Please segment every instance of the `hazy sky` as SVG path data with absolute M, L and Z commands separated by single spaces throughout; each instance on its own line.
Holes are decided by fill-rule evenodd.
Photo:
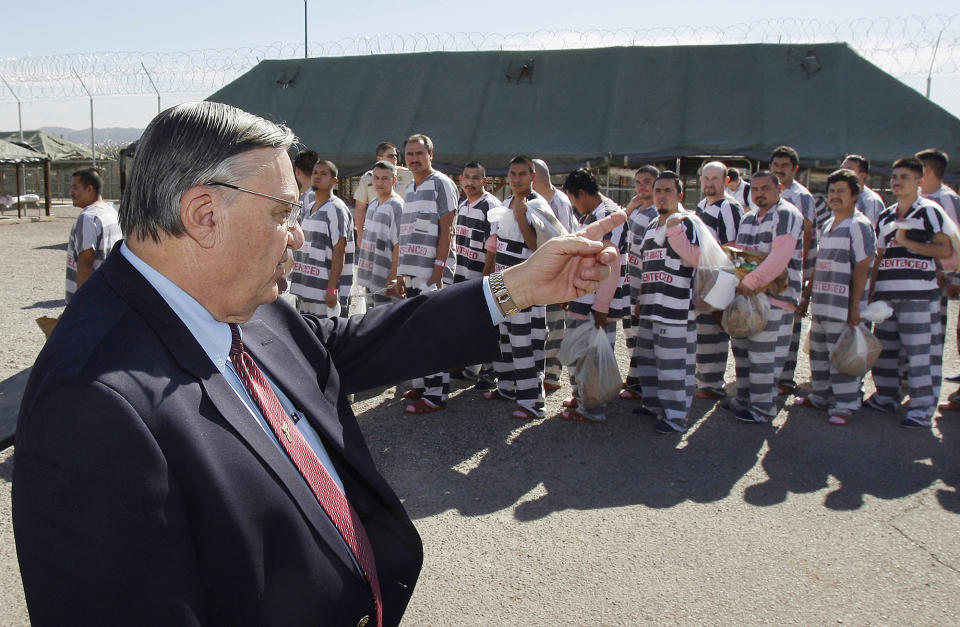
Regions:
M 846 3 L 811 0 L 800 3 L 710 2 L 650 3 L 633 0 L 525 2 L 489 0 L 483 2 L 351 3 L 353 11 L 312 0 L 307 8 L 310 44 L 388 33 L 402 34 L 468 32 L 509 34 L 562 29 L 583 30 L 598 29 L 724 26 L 761 19 L 808 18 L 837 23 L 911 14 L 908 4 L 886 0 Z M 159 3 L 88 1 L 81 4 L 18 2 L 0 37 L 0 58 L 112 51 L 170 52 L 266 45 L 277 41 L 302 45 L 304 37 L 304 2 L 296 1 L 259 2 L 236 0 L 228 3 L 169 0 Z M 23 127 L 27 129 L 43 126 L 89 127 L 89 103 L 85 97 L 22 103 Z M 95 96 L 95 126 L 144 126 L 156 112 L 156 96 Z M 934 81 L 931 99 L 960 117 L 960 77 Z M 17 106 L 0 83 L 0 130 L 17 128 Z M 203 99 L 208 93 L 162 95 L 164 108 L 185 100 Z M 926 79 L 919 77 L 906 81 L 921 92 Z M 912 11 L 927 16 L 937 13 L 926 8 Z

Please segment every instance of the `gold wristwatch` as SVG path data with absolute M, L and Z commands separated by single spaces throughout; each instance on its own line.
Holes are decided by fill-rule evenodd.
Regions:
M 501 312 L 505 316 L 509 316 L 517 313 L 520 311 L 509 292 L 503 280 L 501 271 L 497 271 L 489 275 L 489 284 L 495 301 Z

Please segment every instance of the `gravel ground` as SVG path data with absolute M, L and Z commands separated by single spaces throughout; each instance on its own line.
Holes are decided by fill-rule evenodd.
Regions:
M 521 423 L 509 417 L 509 405 L 483 401 L 476 391 L 455 385 L 448 410 L 428 416 L 405 417 L 394 387 L 357 396 L 356 410 L 378 464 L 404 500 L 425 541 L 425 566 L 404 625 L 510 625 L 519 623 L 628 625 L 653 623 L 778 624 L 954 624 L 960 611 L 960 424 L 957 417 L 938 418 L 931 432 L 902 431 L 896 417 L 865 410 L 846 428 L 829 426 L 824 415 L 807 409 L 783 409 L 771 425 L 742 425 L 704 401 L 694 403 L 695 426 L 683 438 L 654 435 L 651 422 L 632 416 L 629 402 L 616 401 L 603 424 L 571 424 L 555 419 L 565 388 L 548 399 L 548 419 Z M 0 266 L 4 269 L 0 326 L 0 381 L 29 368 L 44 340 L 33 318 L 58 314 L 62 306 L 64 243 L 77 210 L 61 207 L 52 221 L 19 223 L 0 219 Z M 27 625 L 11 526 L 10 492 L 14 450 L 10 447 L 0 455 L 0 625 Z M 954 337 L 956 303 L 952 302 L 944 371 L 960 372 Z M 802 383 L 809 378 L 804 356 L 797 372 Z

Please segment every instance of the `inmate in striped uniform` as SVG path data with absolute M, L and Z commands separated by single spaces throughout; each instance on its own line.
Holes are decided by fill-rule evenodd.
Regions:
M 438 258 L 437 251 L 439 236 L 439 219 L 457 208 L 459 195 L 455 184 L 449 177 L 438 171 L 433 171 L 417 186 L 414 180 L 407 186 L 400 230 L 400 245 L 398 274 L 415 279 L 408 282 L 408 286 L 416 287 L 423 282 L 430 279 L 434 270 L 434 261 Z M 453 270 L 448 259 L 447 271 L 452 275 Z
M 943 344 L 940 292 L 936 278 L 937 266 L 936 259 L 914 253 L 896 241 L 896 221 L 917 221 L 911 234 L 928 243 L 936 233 L 942 233 L 944 221 L 949 219 L 937 203 L 918 197 L 901 219 L 897 214 L 897 204 L 890 206 L 881 214 L 877 227 L 878 260 L 873 298 L 887 301 L 895 311 L 891 317 L 876 324 L 874 333 L 883 346 L 882 351 L 871 372 L 877 391 L 867 402 L 872 408 L 893 412 L 901 405 L 900 361 L 905 361 L 909 404 L 904 426 L 929 426 L 940 393 Z
M 399 244 L 399 229 L 403 207 L 403 199 L 394 192 L 387 201 L 382 202 L 376 196 L 367 207 L 362 240 L 359 247 L 357 263 L 357 283 L 370 293 L 369 303 L 375 306 L 391 302 L 391 298 L 381 292 L 389 282 L 396 276 L 392 276 L 394 248 Z
M 811 295 L 810 361 L 812 393 L 807 397 L 813 405 L 827 410 L 833 415 L 847 416 L 860 408 L 860 393 L 861 377 L 844 374 L 837 371 L 830 361 L 829 354 L 847 326 L 854 269 L 858 263 L 876 255 L 876 235 L 870 220 L 859 211 L 854 211 L 852 216 L 837 224 L 832 216 L 825 224 L 820 234 L 819 247 Z M 858 305 L 860 309 L 867 305 L 868 285 Z
M 398 275 L 408 277 L 406 284 L 408 297 L 414 297 L 419 294 L 433 273 L 439 239 L 439 219 L 457 209 L 459 195 L 456 185 L 448 176 L 433 170 L 418 186 L 414 179 L 407 187 L 400 231 Z M 449 389 L 449 372 L 445 371 L 412 380 L 412 386 L 430 403 L 439 407 L 445 405 Z M 448 252 L 445 277 L 452 280 L 454 271 L 452 264 L 456 257 Z
M 77 260 L 80 254 L 89 249 L 93 249 L 94 253 L 93 271 L 97 269 L 109 254 L 116 242 L 121 241 L 123 237 L 118 221 L 118 213 L 112 206 L 99 202 L 85 207 L 78 216 L 72 227 L 67 244 L 67 253 L 65 279 L 65 301 L 69 302 L 77 289 Z
M 500 200 L 485 190 L 482 195 L 473 204 L 467 199 L 460 201 L 455 222 L 455 240 L 454 249 L 451 254 L 455 255 L 455 274 L 452 282 L 457 283 L 482 276 L 486 257 L 485 244 L 491 233 L 491 227 L 488 218 L 489 209 L 500 206 Z M 466 366 L 464 370 L 471 376 L 478 379 L 486 386 L 492 385 L 495 378 L 492 364 Z
M 872 225 L 876 225 L 880 215 L 886 208 L 880 195 L 868 187 L 864 186 L 858 196 L 856 203 L 856 209 L 865 215 Z
M 545 393 L 543 385 L 544 377 L 544 344 L 546 336 L 546 313 L 544 305 L 534 305 L 504 319 L 499 325 L 501 359 L 494 360 L 493 365 L 497 378 L 497 392 L 502 397 L 516 401 L 519 406 L 537 417 L 544 417 Z M 496 248 L 495 270 L 500 271 L 516 265 L 529 258 L 532 252 L 526 245 L 519 227 L 511 217 L 507 216 L 504 220 L 491 224 L 491 230 L 495 236 Z M 531 192 L 526 199 L 527 208 L 534 207 L 544 212 L 552 212 L 544 198 L 535 192 Z M 504 206 L 509 208 L 514 197 L 510 196 L 504 202 Z
M 954 223 L 960 226 L 960 196 L 950 188 L 942 184 L 941 187 L 936 191 L 930 194 L 922 194 L 922 196 L 937 203 L 943 209 L 945 214 L 952 219 Z M 946 333 L 947 319 L 947 306 L 948 302 L 947 293 L 947 286 L 945 286 L 941 297 L 941 327 L 943 332 Z M 947 276 L 950 285 L 956 286 L 960 285 L 960 273 L 956 272 L 951 272 Z M 957 337 L 960 338 L 960 325 L 957 325 Z
M 558 304 L 553 304 L 546 307 L 546 313 L 547 335 L 545 345 L 545 382 L 552 387 L 559 386 L 562 369 L 562 363 L 556 358 L 564 336 L 566 313 L 562 305 Z M 571 233 L 579 229 L 578 215 L 564 192 L 558 189 L 553 189 L 554 196 L 550 199 L 549 204 L 555 215 L 563 226 Z
M 628 232 L 624 224 L 619 224 L 611 232 L 605 233 L 601 240 L 612 242 L 621 252 L 620 277 L 608 304 L 597 301 L 599 292 L 586 295 L 570 302 L 568 307 L 566 325 L 567 329 L 574 329 L 585 323 L 593 324 L 592 309 L 598 305 L 598 312 L 606 308 L 608 321 L 604 328 L 612 349 L 616 338 L 616 320 L 628 315 L 630 307 L 628 289 L 623 285 L 627 266 L 622 260 L 622 252 Z M 576 376 L 576 368 L 571 366 L 569 370 L 574 399 L 577 401 L 578 411 L 585 419 L 596 421 L 606 420 L 606 404 L 586 410 L 583 406 Z M 582 225 L 586 225 L 623 210 L 612 200 L 600 194 L 601 202 L 593 211 L 582 218 Z
M 754 422 L 766 422 L 776 415 L 775 399 L 776 385 L 787 353 L 795 311 L 801 290 L 803 217 L 795 206 L 782 199 L 761 217 L 757 211 L 746 214 L 741 223 L 736 242 L 739 248 L 767 254 L 771 253 L 775 238 L 795 238 L 795 244 L 787 262 L 788 288 L 776 296 L 770 296 L 770 314 L 764 329 L 746 338 L 731 338 L 736 366 L 736 396 L 728 401 L 728 407 L 737 412 L 746 411 L 745 417 Z
M 291 277 L 291 293 L 298 297 L 298 310 L 302 313 L 311 313 L 323 317 L 328 316 L 325 302 L 334 250 L 334 246 L 342 239 L 346 240 L 344 261 L 337 286 L 338 298 L 341 308 L 340 317 L 348 317 L 350 291 L 352 286 L 355 246 L 353 218 L 347 205 L 336 196 L 332 197 L 311 212 L 309 216 L 305 217 L 301 226 L 304 234 L 304 244 L 300 249 L 293 251 L 294 267 Z
M 657 430 L 682 432 L 687 430 L 687 419 L 692 402 L 696 359 L 696 323 L 691 294 L 696 265 L 684 260 L 675 248 L 677 243 L 694 245 L 699 255 L 699 246 L 693 224 L 689 217 L 684 217 L 681 223 L 661 226 L 658 219 L 648 226 L 641 247 L 641 287 L 638 299 L 639 311 L 639 324 L 636 332 L 638 365 L 644 406 L 655 413 L 662 420 Z
M 699 312 L 696 320 L 697 334 L 696 357 L 696 382 L 699 389 L 721 397 L 724 393 L 724 378 L 729 350 L 729 338 L 712 312 Z M 742 206 L 729 194 L 725 194 L 719 201 L 711 203 L 706 197 L 697 205 L 697 214 L 721 245 L 735 242 L 743 214 Z
M 796 207 L 804 218 L 812 222 L 811 243 L 803 269 L 803 281 L 807 281 L 811 278 L 816 261 L 818 233 L 825 221 L 832 215 L 829 206 L 824 202 L 819 204 L 807 188 L 794 180 L 791 185 L 782 191 L 781 197 Z M 779 384 L 792 388 L 796 386 L 794 381 L 797 356 L 800 341 L 801 317 L 794 317 L 791 339 L 788 351 L 779 380 Z
M 466 198 L 459 204 L 455 221 L 455 247 L 456 263 L 453 282 L 457 283 L 482 276 L 486 257 L 485 243 L 491 233 L 491 226 L 487 216 L 489 209 L 500 206 L 500 200 L 486 191 L 472 204 Z
M 624 388 L 635 395 L 641 392 L 636 336 L 636 331 L 639 321 L 635 313 L 634 307 L 640 294 L 642 282 L 642 244 L 647 227 L 658 219 L 658 213 L 655 205 L 643 209 L 637 208 L 629 214 L 627 225 L 627 254 L 621 256 L 621 262 L 627 264 L 627 293 L 629 297 L 629 312 L 622 319 L 626 347 L 630 360 Z

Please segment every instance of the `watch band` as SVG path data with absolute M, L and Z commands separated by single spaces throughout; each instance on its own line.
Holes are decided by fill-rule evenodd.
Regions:
M 509 292 L 503 280 L 501 271 L 493 272 L 489 277 L 489 284 L 495 301 L 503 316 L 509 316 L 517 313 L 520 311 Z

